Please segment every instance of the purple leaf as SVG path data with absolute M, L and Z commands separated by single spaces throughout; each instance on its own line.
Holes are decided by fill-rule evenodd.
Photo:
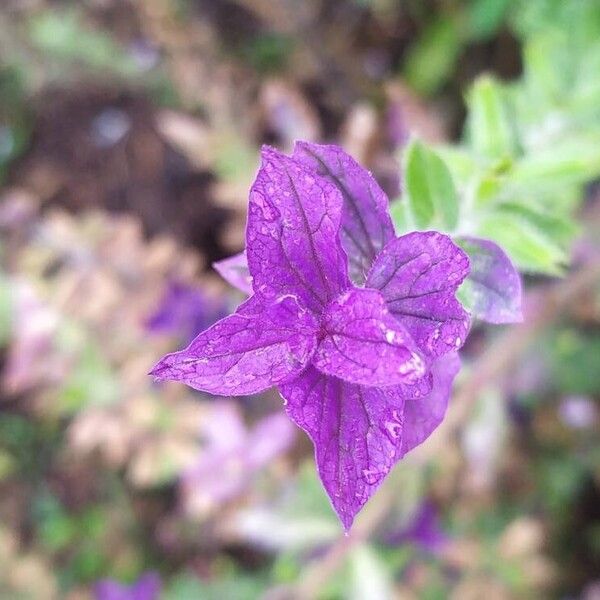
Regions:
M 338 146 L 334 145 L 321 145 L 305 142 L 298 142 L 295 147 L 293 158 L 302 162 L 328 180 L 340 190 L 344 201 L 342 210 L 340 235 L 343 247 L 348 257 L 350 274 L 355 283 L 362 284 L 375 257 L 394 236 L 394 229 L 388 210 L 388 198 L 369 172 Z
M 321 325 L 322 339 L 315 354 L 313 364 L 323 373 L 334 376 L 349 382 L 370 386 L 387 386 L 403 383 L 412 384 L 426 375 L 426 365 L 424 361 L 414 349 L 414 343 L 407 332 L 397 320 L 390 315 L 382 296 L 378 291 L 370 289 L 354 289 L 344 293 L 331 303 L 322 318 Z
M 252 278 L 249 271 L 245 251 L 224 259 L 213 263 L 213 266 L 223 279 L 239 290 L 248 295 L 252 295 Z
M 310 365 L 293 383 L 280 386 L 280 391 L 284 399 L 289 417 L 308 434 L 314 444 L 318 472 L 331 501 L 345 529 L 349 530 L 356 514 L 379 486 L 386 474 L 401 455 L 404 399 L 400 395 L 387 392 L 386 388 L 369 388 L 347 383 L 337 378 L 326 376 Z
M 521 322 L 523 318 L 521 307 L 521 279 L 518 272 L 502 248 L 492 241 L 473 237 L 462 237 L 456 241 L 469 256 L 471 267 L 469 275 L 465 281 L 461 290 L 469 300 L 469 307 L 475 316 L 485 321 L 496 324 Z
M 448 236 L 433 231 L 410 233 L 391 241 L 377 257 L 367 279 L 366 286 L 380 290 L 386 301 L 391 314 L 398 318 L 411 335 L 421 351 L 427 356 L 436 357 L 461 347 L 468 333 L 470 320 L 469 316 L 455 296 L 457 289 L 469 272 L 469 260 L 466 254 L 452 242 Z
M 433 377 L 432 388 L 428 394 L 419 398 L 406 398 L 404 410 L 404 430 L 401 454 L 404 455 L 425 441 L 439 425 L 445 416 L 452 387 L 452 383 L 460 368 L 460 360 L 457 352 L 452 352 L 435 360 L 431 368 Z
M 148 572 L 142 575 L 133 585 L 129 586 L 120 583 L 109 579 L 98 581 L 94 587 L 94 596 L 95 600 L 158 600 L 161 592 L 161 583 L 160 578 L 156 573 Z
M 159 380 L 172 380 L 181 381 L 196 389 L 220 395 L 240 395 L 256 393 L 286 380 L 300 373 L 309 361 L 315 349 L 317 324 L 313 316 L 303 308 L 295 297 L 287 295 L 271 303 L 254 296 L 241 305 L 237 312 L 223 319 L 196 337 L 189 347 L 182 351 L 167 355 L 158 363 L 151 373 Z
M 342 201 L 341 194 L 334 186 L 298 162 L 266 146 L 262 152 L 262 164 L 251 190 L 247 230 L 247 258 L 255 292 L 263 295 L 274 296 L 292 294 L 299 297 L 306 306 L 314 312 L 318 312 L 349 285 L 345 255 L 338 238 Z

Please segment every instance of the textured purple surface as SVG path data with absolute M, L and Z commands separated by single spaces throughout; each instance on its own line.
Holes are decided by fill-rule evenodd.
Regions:
M 435 360 L 431 368 L 433 377 L 432 388 L 429 393 L 420 398 L 407 398 L 404 411 L 405 429 L 402 441 L 402 456 L 425 441 L 444 419 L 447 408 L 453 381 L 460 368 L 460 360 L 457 352 L 453 352 Z
M 391 316 L 380 293 L 371 289 L 353 289 L 341 295 L 332 302 L 322 316 L 321 329 L 325 334 L 319 345 L 313 363 L 323 373 L 335 376 L 352 383 L 374 386 L 385 386 L 403 383 L 412 384 L 426 375 L 426 363 L 415 349 L 413 341 L 399 322 Z
M 464 237 L 457 240 L 461 247 L 466 251 L 470 258 L 471 268 L 469 275 L 465 283 L 471 301 L 470 306 L 475 316 L 485 321 L 496 324 L 521 322 L 523 318 L 521 307 L 522 293 L 520 275 L 505 252 L 495 243 L 489 240 L 471 237 Z
M 251 191 L 247 232 L 247 254 L 254 295 L 233 314 L 198 336 L 187 350 L 166 356 L 152 372 L 159 379 L 174 379 L 216 394 L 249 394 L 278 384 L 290 418 L 308 433 L 313 442 L 319 474 L 334 507 L 346 529 L 396 461 L 430 435 L 445 413 L 452 382 L 459 365 L 456 350 L 464 343 L 470 320 L 454 294 L 469 270 L 469 259 L 447 236 L 435 232 L 415 233 L 394 240 L 385 197 L 368 173 L 337 147 L 298 144 L 294 159 L 265 147 L 262 164 Z M 355 287 L 348 277 L 348 261 L 355 282 L 362 282 L 369 271 L 365 289 Z
M 255 293 L 276 297 L 282 294 L 293 294 L 299 297 L 309 309 L 318 312 L 349 285 L 345 256 L 338 238 L 342 201 L 342 196 L 336 188 L 307 168 L 288 157 L 269 148 L 264 148 L 262 154 L 262 165 L 250 193 L 249 211 L 246 238 L 248 263 Z
M 256 393 L 277 384 L 302 371 L 314 351 L 316 342 L 315 332 L 317 324 L 313 316 L 300 306 L 293 296 L 284 296 L 271 302 L 263 301 L 254 296 L 241 305 L 236 313 L 220 321 L 196 337 L 189 347 L 182 351 L 167 355 L 155 366 L 151 373 L 159 380 L 174 380 L 181 381 L 196 389 L 222 395 L 240 395 Z
M 245 251 L 224 259 L 213 263 L 213 266 L 223 279 L 239 290 L 248 295 L 252 295 L 252 278 L 249 271 Z
M 161 592 L 161 582 L 159 576 L 155 573 L 149 572 L 142 575 L 135 583 L 130 586 L 108 579 L 98 581 L 94 587 L 94 596 L 95 600 L 158 600 Z
M 393 465 L 401 457 L 404 399 L 400 395 L 393 393 L 394 388 L 365 387 L 348 383 L 334 377 L 330 377 L 309 366 L 300 377 L 290 384 L 280 386 L 280 391 L 286 403 L 286 410 L 291 419 L 309 435 L 315 447 L 315 456 L 319 475 L 332 503 L 345 529 L 349 529 L 356 514 L 378 487 Z
M 380 290 L 384 297 L 391 313 L 401 321 L 425 355 L 436 357 L 459 348 L 463 345 L 469 329 L 470 317 L 455 296 L 457 289 L 469 272 L 469 260 L 466 254 L 445 235 L 435 232 L 414 232 L 395 239 L 388 244 L 376 259 L 368 276 L 366 285 Z
M 362 167 L 337 145 L 321 145 L 305 142 L 298 142 L 295 147 L 293 157 L 323 176 L 340 190 L 343 200 L 340 236 L 343 247 L 348 257 L 350 275 L 356 284 L 364 283 L 367 273 L 374 258 L 388 242 L 394 238 L 394 229 L 388 210 L 388 198 L 370 173 Z

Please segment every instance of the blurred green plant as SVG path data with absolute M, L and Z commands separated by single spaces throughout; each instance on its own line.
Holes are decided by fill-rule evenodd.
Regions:
M 435 11 L 419 11 L 417 18 L 422 28 L 420 35 L 409 48 L 403 70 L 403 76 L 418 93 L 424 95 L 431 95 L 438 91 L 450 78 L 455 71 L 461 55 L 469 44 L 488 40 L 493 37 L 506 22 L 509 11 L 515 4 L 515 0 L 463 0 L 462 2 L 446 3 L 439 2 L 440 8 Z
M 85 25 L 81 12 L 71 9 L 57 11 L 44 11 L 32 16 L 28 24 L 28 32 L 31 44 L 47 57 L 61 63 L 69 62 L 78 63 L 88 68 L 116 73 L 126 76 L 133 76 L 137 71 L 134 61 L 118 46 L 110 35 L 101 31 L 91 29 Z
M 568 9 L 559 3 L 541 0 L 535 11 L 530 4 L 521 5 L 516 20 L 524 37 L 524 75 L 515 83 L 504 83 L 491 76 L 483 76 L 476 81 L 467 95 L 468 114 L 462 140 L 459 144 L 434 147 L 417 140 L 410 142 L 403 155 L 403 173 L 407 200 L 393 203 L 392 212 L 399 233 L 432 228 L 444 231 L 456 237 L 475 236 L 492 240 L 502 247 L 521 271 L 549 275 L 560 275 L 569 261 L 571 244 L 580 229 L 573 217 L 584 199 L 585 186 L 600 175 L 600 85 L 597 75 L 600 70 L 600 4 L 586 0 L 570 4 Z M 544 28 L 536 21 L 544 15 Z

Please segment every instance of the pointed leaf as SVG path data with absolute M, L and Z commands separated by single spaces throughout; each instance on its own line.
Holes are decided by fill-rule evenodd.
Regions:
M 457 194 L 452 176 L 443 160 L 432 150 L 416 139 L 409 146 L 406 151 L 404 179 L 410 205 L 415 223 L 419 229 L 423 229 L 436 222 L 448 230 L 454 229 L 458 221 L 458 201 Z
M 297 379 L 279 387 L 286 404 L 286 410 L 291 419 L 308 434 L 314 444 L 318 472 L 334 508 L 346 530 L 350 528 L 355 516 L 375 491 L 401 454 L 404 399 L 394 394 L 388 394 L 385 388 L 368 388 L 348 383 L 336 378 L 325 375 L 310 365 Z
M 456 240 L 459 245 L 466 251 L 470 259 L 471 269 L 469 275 L 460 288 L 459 296 L 465 299 L 468 306 L 474 316 L 485 321 L 498 324 L 520 322 L 523 318 L 521 310 L 521 280 L 519 274 L 507 255 L 498 245 L 491 241 L 472 237 L 463 237 Z
M 325 334 L 319 345 L 312 363 L 321 371 L 349 382 L 370 386 L 386 386 L 404 383 L 411 384 L 424 377 L 426 369 L 425 362 L 415 349 L 414 343 L 404 328 L 389 312 L 382 296 L 378 291 L 371 289 L 353 289 L 343 294 L 330 304 L 322 319 L 321 330 Z
M 230 284 L 244 293 L 248 295 L 252 295 L 252 279 L 249 270 L 245 251 L 213 263 L 215 270 Z
M 349 285 L 345 255 L 340 243 L 338 233 L 341 219 L 342 199 L 340 192 L 327 181 L 298 162 L 272 149 L 265 147 L 262 152 L 262 164 L 251 190 L 247 230 L 247 254 L 254 290 L 264 296 L 276 297 L 285 294 L 294 294 L 311 310 L 318 312 Z
M 521 271 L 545 273 L 551 275 L 561 274 L 563 265 L 568 261 L 568 257 L 564 250 L 545 233 L 521 215 L 501 212 L 496 212 L 480 222 L 477 233 L 483 237 L 493 240 L 503 248 Z
M 286 380 L 302 371 L 312 356 L 316 345 L 315 331 L 317 324 L 313 316 L 302 307 L 297 299 L 291 296 L 285 296 L 270 304 L 254 295 L 240 307 L 237 312 L 223 319 L 196 337 L 189 347 L 182 351 L 167 355 L 158 363 L 151 373 L 159 380 L 182 381 L 193 388 L 220 395 L 239 395 L 256 393 Z
M 468 135 L 472 146 L 477 154 L 489 159 L 500 159 L 512 156 L 516 150 L 515 132 L 513 126 L 513 121 L 510 117 L 506 92 L 497 81 L 487 75 L 478 79 L 470 90 L 468 101 L 469 114 L 467 125 Z
M 380 290 L 391 312 L 408 331 L 420 350 L 427 356 L 435 357 L 459 348 L 464 343 L 469 327 L 469 316 L 455 296 L 457 289 L 469 272 L 469 260 L 466 254 L 452 242 L 448 236 L 435 232 L 414 232 L 391 241 L 377 258 L 367 279 L 366 286 Z
M 334 145 L 322 145 L 299 141 L 295 146 L 293 158 L 301 162 L 321 175 L 339 189 L 344 201 L 342 211 L 340 234 L 343 248 L 348 256 L 351 277 L 356 284 L 364 283 L 367 273 L 375 257 L 388 241 L 394 237 L 394 228 L 388 212 L 388 198 L 370 173 L 339 147 Z

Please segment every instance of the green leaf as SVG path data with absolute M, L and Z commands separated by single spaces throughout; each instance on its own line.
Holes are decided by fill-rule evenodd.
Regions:
M 523 54 L 524 66 L 528 84 L 534 88 L 551 104 L 559 102 L 569 94 L 575 75 L 570 55 L 568 41 L 569 33 L 565 31 L 558 31 L 554 29 L 531 37 L 526 43 Z
M 12 296 L 10 284 L 8 279 L 4 274 L 0 273 L 0 347 L 2 347 L 8 342 L 12 328 Z
M 483 76 L 478 79 L 472 87 L 468 96 L 468 107 L 467 134 L 471 145 L 477 154 L 493 160 L 500 160 L 514 155 L 517 150 L 516 137 L 508 103 L 508 97 L 501 85 L 489 76 Z
M 458 198 L 452 176 L 444 162 L 436 153 L 415 139 L 406 150 L 406 155 L 404 179 L 408 195 L 409 203 L 416 226 L 421 229 L 426 228 L 433 223 L 437 224 L 448 230 L 453 230 L 458 224 Z
M 551 214 L 541 210 L 536 210 L 528 205 L 511 202 L 504 204 L 498 208 L 498 214 L 507 214 L 521 218 L 528 222 L 531 226 L 536 228 L 546 236 L 554 243 L 562 248 L 568 248 L 580 230 L 577 224 L 567 216 Z
M 92 29 L 86 26 L 80 13 L 75 10 L 47 10 L 39 13 L 32 17 L 28 24 L 28 31 L 31 42 L 35 47 L 49 57 L 57 60 L 78 62 L 92 68 L 104 70 L 125 75 L 134 75 L 137 70 L 133 62 L 109 35 Z
M 410 208 L 406 200 L 400 198 L 394 201 L 390 205 L 390 213 L 395 229 L 396 235 L 401 235 L 409 232 L 413 229 L 412 224 L 412 218 L 410 212 Z
M 462 36 L 454 20 L 449 17 L 441 16 L 426 27 L 421 36 L 409 49 L 405 65 L 404 76 L 408 83 L 420 94 L 429 95 L 435 93 L 448 79 L 455 67 L 463 43 Z
M 470 31 L 470 38 L 475 39 L 482 40 L 490 38 L 499 28 L 502 24 L 511 0 L 471 0 L 470 5 L 467 9 Z
M 265 590 L 265 583 L 258 577 L 253 577 L 240 573 L 233 573 L 218 577 L 209 582 L 202 581 L 190 573 L 183 573 L 173 579 L 161 598 L 165 600 L 217 600 L 241 598 L 259 598 Z
M 584 334 L 574 329 L 564 329 L 553 335 L 546 346 L 549 357 L 549 371 L 553 387 L 557 391 L 562 394 L 587 394 L 594 395 L 600 393 L 600 380 L 596 377 L 590 377 L 589 373 L 597 373 L 600 368 L 600 337 L 597 333 L 591 332 Z
M 475 179 L 473 192 L 474 202 L 474 207 L 476 210 L 485 208 L 492 204 L 496 201 L 502 190 L 503 179 L 491 173 L 485 173 Z
M 532 151 L 516 163 L 508 179 L 508 186 L 512 194 L 519 192 L 529 193 L 540 190 L 552 190 L 559 186 L 568 186 L 586 183 L 600 174 L 600 129 L 597 127 L 585 133 L 564 136 Z
M 541 231 L 520 215 L 494 213 L 481 221 L 477 231 L 477 235 L 495 241 L 504 249 L 519 269 L 523 271 L 553 275 L 560 275 L 568 259 L 567 255 L 560 247 Z

